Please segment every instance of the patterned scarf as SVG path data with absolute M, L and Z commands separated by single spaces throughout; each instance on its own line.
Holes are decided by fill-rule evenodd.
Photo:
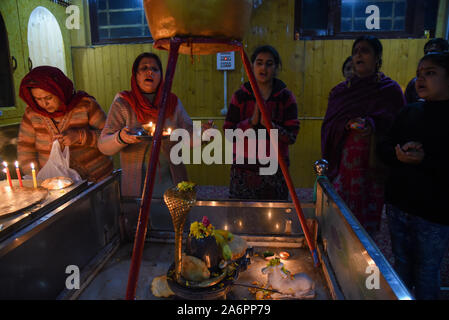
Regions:
M 21 81 L 19 95 L 26 104 L 36 112 L 44 116 L 51 118 L 56 118 L 64 115 L 74 108 L 80 101 L 83 97 L 92 97 L 84 91 L 75 91 L 72 81 L 58 68 L 50 66 L 40 66 L 31 70 Z M 51 113 L 40 107 L 36 102 L 31 93 L 31 88 L 39 88 L 48 92 L 58 97 L 61 101 L 61 105 L 55 112 Z
M 136 74 L 133 72 L 131 79 L 131 91 L 123 91 L 118 94 L 127 101 L 136 114 L 138 121 L 142 124 L 150 122 L 156 122 L 158 114 L 160 100 L 162 95 L 163 81 L 162 74 L 161 77 L 161 81 L 156 92 L 156 95 L 153 102 L 149 101 L 149 99 L 144 96 L 138 86 L 136 78 Z M 175 110 L 178 101 L 178 97 L 174 94 L 170 93 L 168 98 L 166 110 L 165 118 L 172 116 Z

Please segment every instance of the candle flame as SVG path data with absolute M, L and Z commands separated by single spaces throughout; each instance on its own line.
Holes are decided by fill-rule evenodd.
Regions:
M 19 166 L 19 165 L 18 161 L 15 161 L 15 167 L 18 168 Z
M 7 172 L 6 168 L 5 167 L 2 171 L 6 174 Z
M 31 163 L 31 168 L 34 169 L 34 163 Z
M 281 259 L 286 260 L 290 257 L 288 256 L 290 256 L 288 252 L 282 251 L 284 252 L 280 252 L 279 255 Z
M 172 134 L 171 133 L 171 128 L 168 128 L 167 131 L 168 135 Z
M 153 123 L 151 122 L 149 122 L 149 126 L 152 127 L 153 125 Z
M 4 168 L 5 167 L 9 166 L 8 165 L 6 161 L 3 161 Z

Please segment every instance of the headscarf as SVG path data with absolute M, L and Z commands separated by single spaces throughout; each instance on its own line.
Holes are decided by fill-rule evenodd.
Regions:
M 346 137 L 348 132 L 345 128 L 346 123 L 350 120 L 359 117 L 366 118 L 376 135 L 383 134 L 391 127 L 395 117 L 399 111 L 405 104 L 405 98 L 399 85 L 394 81 L 382 73 L 376 73 L 371 76 L 360 78 L 355 75 L 350 79 L 343 82 L 336 86 L 330 93 L 328 104 L 328 108 L 321 129 L 321 143 L 322 155 L 329 163 L 328 176 L 331 180 L 335 178 L 337 174 Z
M 153 101 L 151 101 L 143 95 L 137 83 L 136 76 L 136 72 L 133 71 L 131 78 L 131 91 L 123 91 L 118 94 L 127 101 L 136 114 L 138 121 L 142 124 L 150 122 L 156 122 L 158 114 L 159 108 L 160 99 L 162 98 L 162 89 L 164 85 L 163 78 L 162 69 L 161 72 L 161 80 L 159 85 L 156 91 L 156 95 Z M 167 102 L 165 117 L 171 117 L 173 114 L 177 105 L 178 98 L 174 93 L 170 93 L 168 97 Z
M 75 107 L 83 97 L 92 97 L 84 91 L 75 91 L 73 83 L 60 69 L 50 66 L 40 66 L 32 69 L 22 80 L 20 86 L 19 96 L 24 100 L 26 104 L 36 112 L 44 116 L 52 118 L 56 118 L 64 115 Z M 31 91 L 32 88 L 39 88 L 48 92 L 58 97 L 61 101 L 61 105 L 55 112 L 51 113 L 40 107 L 32 96 Z

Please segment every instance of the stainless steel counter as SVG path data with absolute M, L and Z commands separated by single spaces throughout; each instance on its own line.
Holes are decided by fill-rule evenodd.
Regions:
M 43 201 L 21 211 L 4 217 L 0 217 L 0 241 L 4 239 L 13 232 L 18 230 L 32 221 L 39 218 L 47 212 L 74 197 L 87 188 L 89 184 L 86 180 L 82 180 L 66 188 L 59 190 L 50 190 L 47 197 Z M 26 187 L 27 184 L 32 187 L 32 181 L 28 180 L 24 180 L 23 182 Z M 0 182 L 0 184 L 7 184 L 6 180 Z
M 41 204 L 17 215 L 4 222 L 9 226 L 3 230 L 5 234 L 0 242 L 0 299 L 56 299 L 62 294 L 69 294 L 66 290 L 66 281 L 70 274 L 65 272 L 68 266 L 75 266 L 80 270 L 81 284 L 89 273 L 88 269 L 93 267 L 99 261 L 98 256 L 104 257 L 111 248 L 112 243 L 118 244 L 119 232 L 120 199 L 119 184 L 119 173 L 116 172 L 110 177 L 99 183 L 89 185 L 84 182 L 74 186 L 64 194 L 52 194 Z
M 267 284 L 267 276 L 262 274 L 261 269 L 269 263 L 261 257 L 262 253 L 268 249 L 276 253 L 287 250 L 292 256 L 283 262 L 286 268 L 293 273 L 305 272 L 316 284 L 316 300 L 328 300 L 332 298 L 324 275 L 321 268 L 314 268 L 312 259 L 307 249 L 303 247 L 302 242 L 297 239 L 287 242 L 278 242 L 278 248 L 254 246 L 267 240 L 259 237 L 256 241 L 250 237 L 246 238 L 254 247 L 255 255 L 251 259 L 251 263 L 246 271 L 241 272 L 237 282 L 241 284 L 252 285 L 255 280 L 261 285 Z M 132 251 L 132 244 L 123 245 L 96 276 L 79 297 L 82 300 L 122 300 L 125 294 Z M 166 274 L 173 261 L 174 253 L 174 244 L 152 241 L 147 242 L 144 250 L 136 295 L 136 300 L 155 300 L 166 299 L 155 297 L 151 291 L 152 280 L 156 277 Z M 225 297 L 229 300 L 255 300 L 255 295 L 246 287 L 235 285 Z
M 410 293 L 372 240 L 352 214 L 327 180 L 323 178 L 318 181 L 316 203 L 303 203 L 302 208 L 306 218 L 316 219 L 318 223 L 318 231 L 317 248 L 321 265 L 314 268 L 310 253 L 304 244 L 304 238 L 293 203 L 285 202 L 203 201 L 198 201 L 196 206 L 190 211 L 185 226 L 185 239 L 191 222 L 200 220 L 206 215 L 216 228 L 222 228 L 245 237 L 250 245 L 260 252 L 267 248 L 276 252 L 285 250 L 292 253 L 292 259 L 285 262 L 292 273 L 305 272 L 317 283 L 317 295 L 315 299 L 346 299 L 350 300 L 381 299 L 389 300 L 402 299 L 414 299 Z M 136 299 L 155 299 L 150 290 L 151 282 L 154 277 L 164 275 L 174 260 L 173 245 L 174 234 L 169 213 L 161 199 L 154 199 L 151 205 L 149 238 L 144 250 L 136 295 Z M 132 244 L 120 248 L 117 254 L 108 261 L 103 269 L 95 275 L 91 284 L 86 285 L 85 290 L 79 295 L 79 299 L 123 299 L 125 295 L 132 250 Z M 248 270 L 241 273 L 238 282 L 249 284 L 255 281 L 263 284 L 264 278 L 260 270 L 267 263 L 259 257 L 251 257 L 251 264 Z M 227 296 L 228 299 L 254 299 L 247 288 L 234 286 Z
M 120 243 L 120 225 L 121 205 L 119 187 L 119 172 L 99 184 L 80 187 L 74 186 L 72 195 L 68 194 L 66 200 L 57 199 L 20 216 L 20 228 L 14 230 L 15 223 L 11 223 L 0 244 L 0 299 L 14 298 L 37 299 L 124 299 L 132 253 L 132 243 Z M 321 266 L 313 267 L 310 251 L 306 248 L 302 230 L 293 204 L 289 202 L 254 202 L 219 200 L 198 201 L 196 206 L 190 211 L 184 229 L 186 237 L 191 222 L 200 220 L 206 215 L 216 228 L 226 229 L 245 238 L 257 253 L 269 248 L 272 252 L 289 251 L 293 257 L 286 261 L 287 268 L 294 273 L 305 272 L 317 283 L 317 299 L 414 299 L 375 244 L 358 222 L 327 180 L 323 178 L 317 182 L 317 199 L 315 203 L 303 203 L 302 208 L 306 218 L 316 219 L 318 223 L 317 247 Z M 173 245 L 174 234 L 169 212 L 161 199 L 154 199 L 151 204 L 149 237 L 146 242 L 140 270 L 136 299 L 154 299 L 150 291 L 151 280 L 155 277 L 165 274 L 174 260 Z M 263 285 L 265 278 L 259 270 L 267 263 L 259 256 L 253 256 L 249 268 L 240 274 L 239 283 L 250 284 L 255 280 Z M 80 288 L 66 289 L 66 268 L 69 264 L 80 268 Z M 228 299 L 254 299 L 247 288 L 234 286 L 227 296 Z M 374 288 L 367 285 L 371 273 L 366 270 L 377 270 L 379 286 Z M 137 215 L 139 202 L 134 200 L 135 210 Z

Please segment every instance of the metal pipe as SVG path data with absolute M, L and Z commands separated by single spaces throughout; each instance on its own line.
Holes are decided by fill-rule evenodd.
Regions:
M 227 72 L 228 71 L 224 70 L 224 106 L 221 110 L 220 112 L 221 114 L 226 116 L 227 112 L 227 79 Z
M 297 195 L 295 191 L 293 183 L 289 173 L 287 165 L 284 158 L 282 154 L 278 153 L 278 161 L 282 171 L 296 209 L 297 214 L 307 242 L 310 251 L 313 258 L 315 267 L 319 266 L 319 261 L 317 251 L 311 238 L 301 206 Z M 240 43 L 239 49 L 245 69 L 252 87 L 256 100 L 258 106 L 268 132 L 272 131 L 272 126 L 267 113 L 265 103 L 261 95 L 254 75 L 250 65 L 250 62 L 246 54 L 242 45 Z
M 159 110 L 151 152 L 142 195 L 142 199 L 137 226 L 128 280 L 126 296 L 126 300 L 134 300 L 140 267 L 149 216 L 150 212 L 150 208 L 154 185 L 156 169 L 160 151 L 163 125 L 164 125 L 167 102 L 169 94 L 170 93 L 175 71 L 178 57 L 178 53 L 182 40 L 178 38 L 170 39 L 170 47 L 165 80 L 161 100 L 159 104 Z

